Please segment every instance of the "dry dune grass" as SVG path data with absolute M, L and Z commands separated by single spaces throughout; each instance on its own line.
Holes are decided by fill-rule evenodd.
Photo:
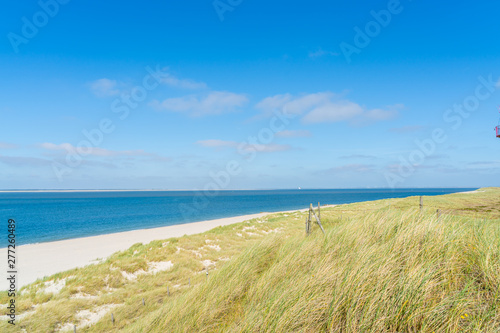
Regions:
M 213 331 L 228 332 L 254 331 L 259 332 L 447 332 L 497 332 L 500 328 L 500 301 L 498 297 L 500 280 L 499 221 L 487 222 L 449 216 L 439 218 L 412 210 L 404 212 L 374 212 L 360 220 L 354 219 L 330 229 L 325 238 L 319 233 L 307 238 L 299 235 L 286 238 L 278 236 L 266 239 L 250 247 L 220 270 L 209 283 L 201 284 L 137 322 L 126 330 L 132 332 L 209 332 Z
M 498 332 L 500 328 L 500 201 L 500 188 L 488 188 L 478 192 L 424 198 L 424 211 L 418 210 L 418 198 L 392 199 L 338 206 L 321 211 L 327 235 L 323 236 L 315 226 L 309 238 L 304 235 L 304 212 L 271 215 L 266 218 L 218 228 L 202 234 L 136 245 L 126 251 L 117 253 L 102 263 L 58 274 L 25 288 L 19 300 L 20 311 L 28 313 L 13 329 L 4 322 L 0 324 L 1 331 L 53 332 L 77 323 L 79 332 L 427 332 Z M 97 309 L 110 309 L 87 326 L 82 314 L 97 313 Z M 59 292 L 48 294 L 43 291 L 46 281 L 59 285 L 65 284 Z M 172 262 L 168 269 L 147 273 L 152 263 Z M 127 274 L 137 274 L 135 279 L 127 279 Z M 110 319 L 111 311 L 116 319 L 114 326 Z M 3 294 L 0 300 L 5 304 L 7 296 Z M 209 278 L 205 274 L 209 262 Z M 442 213 L 439 217 L 435 209 L 440 209 Z

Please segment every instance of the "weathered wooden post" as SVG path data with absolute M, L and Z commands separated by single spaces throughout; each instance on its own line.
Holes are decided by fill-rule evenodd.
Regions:
M 309 212 L 309 219 L 308 217 L 309 221 L 310 223 L 311 221 L 311 217 L 312 217 L 311 213 L 313 208 L 312 203 L 310 203 Z
M 316 221 L 321 229 L 324 235 L 325 234 L 326 234 L 322 226 L 321 222 L 317 216 L 316 215 L 313 209 L 312 208 L 312 203 L 310 206 L 310 211 L 314 216 L 316 220 Z
M 113 326 L 115 324 L 115 320 L 114 315 L 115 314 L 111 313 L 111 319 Z
M 168 285 L 167 288 L 167 296 L 170 296 L 169 287 Z
M 306 229 L 306 236 L 308 236 L 310 234 L 311 230 L 311 225 L 310 221 L 311 222 L 306 215 L 305 227 Z
M 143 306 L 145 306 L 145 302 L 144 298 L 142 298 L 142 302 Z
M 74 327 L 74 333 L 76 333 L 76 326 L 75 323 L 73 329 Z
M 420 196 L 420 210 L 424 209 L 423 208 L 423 196 Z

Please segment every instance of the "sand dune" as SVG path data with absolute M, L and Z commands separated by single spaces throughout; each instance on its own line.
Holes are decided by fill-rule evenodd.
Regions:
M 39 279 L 63 271 L 78 267 L 82 267 L 95 262 L 97 258 L 105 258 L 118 251 L 127 249 L 135 243 L 147 243 L 156 240 L 204 232 L 219 226 L 227 225 L 265 216 L 270 213 L 255 214 L 232 217 L 178 225 L 157 228 L 137 230 L 103 235 L 44 243 L 25 245 L 16 248 L 18 265 L 17 285 L 18 289 Z M 8 281 L 5 279 L 1 279 L 0 290 L 8 290 Z

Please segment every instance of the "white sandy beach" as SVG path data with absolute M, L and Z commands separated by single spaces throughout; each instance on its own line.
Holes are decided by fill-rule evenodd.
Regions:
M 205 232 L 216 227 L 236 223 L 255 218 L 259 218 L 271 213 L 254 214 L 232 217 L 198 222 L 157 228 L 137 230 L 103 235 L 44 243 L 25 245 L 16 247 L 18 278 L 18 289 L 43 277 L 74 268 L 85 266 L 94 262 L 99 258 L 103 259 L 118 251 L 125 250 L 137 243 L 148 243 L 154 240 L 158 240 Z M 5 279 L 1 279 L 0 290 L 8 290 L 8 281 Z M 2 250 L 7 253 L 7 248 Z
M 467 191 L 454 193 L 457 194 L 472 194 L 484 192 L 485 191 L 479 190 L 473 190 L 471 191 Z

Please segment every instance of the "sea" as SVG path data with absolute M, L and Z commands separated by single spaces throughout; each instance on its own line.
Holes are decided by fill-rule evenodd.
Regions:
M 211 192 L 183 191 L 120 191 L 44 192 L 40 191 L 26 192 L 0 192 L 0 224 L 5 226 L 0 228 L 0 248 L 7 247 L 8 227 L 8 219 L 14 219 L 16 227 L 15 232 L 17 245 L 30 244 L 99 235 L 133 230 L 160 227 L 263 212 L 274 212 L 307 208 L 311 202 L 315 205 L 341 204 L 390 198 L 398 198 L 421 195 L 429 196 L 476 190 L 472 188 L 421 188 L 417 189 L 307 189 L 285 190 L 234 190 Z

